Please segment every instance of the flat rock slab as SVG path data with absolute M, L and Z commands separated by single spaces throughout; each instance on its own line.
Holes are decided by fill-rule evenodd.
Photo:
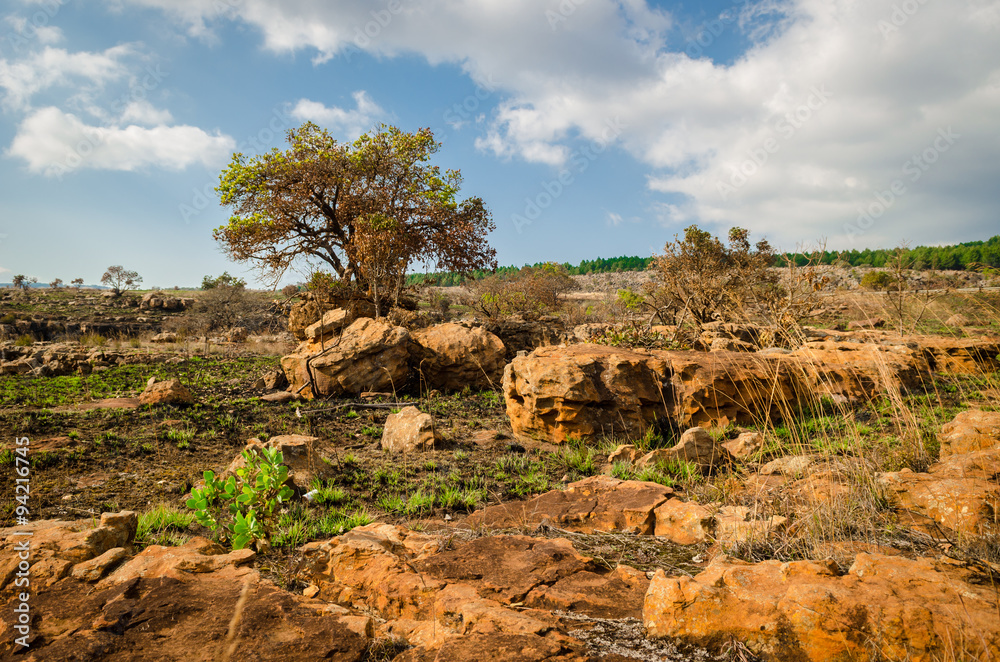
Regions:
M 896 557 L 859 553 L 847 574 L 841 575 L 835 563 L 806 561 L 746 563 L 721 557 L 695 577 L 668 577 L 660 569 L 654 576 L 644 604 L 644 620 L 649 637 L 677 637 L 690 643 L 719 646 L 734 637 L 767 661 L 800 660 L 804 661 L 902 659 L 920 662 L 942 659 L 996 659 L 1000 654 L 1000 627 L 997 620 L 998 596 L 996 589 L 954 561 Z
M 623 481 L 607 476 L 595 476 L 570 484 L 566 490 L 554 490 L 526 501 L 505 503 L 476 511 L 465 520 L 466 525 L 474 528 L 505 529 L 546 524 L 567 530 L 588 534 L 600 531 L 622 531 L 646 535 L 654 533 L 656 522 L 655 509 L 666 501 L 673 492 L 670 488 L 652 482 L 634 481 Z

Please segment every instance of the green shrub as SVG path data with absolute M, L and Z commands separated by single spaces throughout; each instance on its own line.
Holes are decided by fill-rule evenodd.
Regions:
M 14 345 L 18 347 L 24 347 L 33 345 L 34 341 L 33 337 L 28 334 L 23 334 L 16 339 Z
M 218 479 L 210 469 L 204 472 L 205 488 L 193 489 L 186 505 L 195 511 L 196 520 L 202 525 L 214 531 L 231 544 L 233 549 L 242 549 L 252 544 L 258 547 L 270 545 L 270 540 L 277 518 L 280 505 L 292 498 L 293 492 L 286 484 L 289 469 L 282 464 L 283 458 L 281 450 L 264 448 L 260 454 L 254 449 L 243 450 L 243 457 L 247 463 L 225 481 Z

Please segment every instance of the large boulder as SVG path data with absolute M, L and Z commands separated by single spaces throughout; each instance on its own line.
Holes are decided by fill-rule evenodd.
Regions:
M 566 347 L 546 347 L 535 350 L 527 356 L 515 358 L 504 370 L 503 385 L 507 411 L 515 436 L 527 438 L 537 438 L 560 443 L 571 437 L 585 438 L 600 434 L 640 438 L 653 422 L 665 416 L 672 394 L 667 376 L 668 368 L 662 360 L 637 352 L 600 345 L 582 344 Z
M 640 438 L 654 422 L 666 420 L 680 426 L 724 426 L 730 423 L 781 419 L 808 390 L 794 361 L 742 352 L 645 352 L 588 344 L 542 348 L 516 359 L 505 368 L 504 387 L 508 413 L 515 436 L 529 439 L 536 438 L 559 443 L 572 436 L 584 438 L 599 434 Z
M 411 336 L 414 342 L 412 349 L 415 368 L 420 375 L 422 384 L 429 389 L 460 390 L 466 387 L 477 389 L 495 388 L 500 385 L 504 366 L 506 362 L 504 345 L 497 336 L 479 327 L 467 327 L 452 323 L 444 323 L 412 332 Z
M 409 333 L 406 329 L 368 318 L 359 318 L 349 325 L 338 338 L 321 342 L 307 341 L 299 345 L 295 352 L 282 358 L 282 368 L 290 383 L 289 390 L 306 398 L 356 395 L 368 391 L 394 391 L 403 387 L 409 375 L 408 362 Z
M 830 396 L 841 401 L 869 398 L 874 393 L 920 386 L 932 371 L 925 355 L 915 343 L 886 343 L 847 341 L 818 341 L 807 343 L 789 355 L 814 394 Z
M 325 314 L 340 308 L 348 314 L 347 324 L 360 317 L 374 317 L 374 307 L 369 301 L 332 296 L 327 298 L 318 298 L 312 293 L 307 293 L 300 295 L 300 301 L 293 305 L 289 313 L 289 330 L 297 340 L 303 341 L 308 339 L 307 330 L 310 326 L 320 321 Z
M 904 659 L 916 662 L 943 659 L 993 659 L 1000 656 L 1000 630 L 997 626 L 998 595 L 994 587 L 977 579 L 974 572 L 948 560 L 916 559 L 860 553 L 846 575 L 841 575 L 834 562 L 797 561 L 793 562 L 768 561 L 752 564 L 720 557 L 697 576 L 667 576 L 661 569 L 656 572 L 645 599 L 643 617 L 648 635 L 655 638 L 679 638 L 690 643 L 719 647 L 733 639 L 746 645 L 754 654 L 773 661 L 798 660 L 808 661 Z

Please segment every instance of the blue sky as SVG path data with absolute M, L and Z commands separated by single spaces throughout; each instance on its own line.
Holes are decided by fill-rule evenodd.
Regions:
M 107 266 L 118 263 L 140 272 L 146 286 L 196 285 L 205 274 L 254 274 L 224 258 L 210 235 L 228 216 L 212 190 L 234 150 L 249 153 L 284 146 L 284 131 L 310 119 L 347 141 L 381 121 L 409 130 L 430 126 L 443 144 L 436 161 L 464 174 L 463 195 L 484 198 L 498 227 L 491 237 L 501 265 L 652 253 L 692 222 L 720 233 L 737 224 L 787 250 L 824 240 L 831 249 L 968 241 L 1000 233 L 1000 0 L 720 0 L 699 3 L 616 0 L 8 0 L 0 9 L 0 282 L 15 274 L 96 283 Z

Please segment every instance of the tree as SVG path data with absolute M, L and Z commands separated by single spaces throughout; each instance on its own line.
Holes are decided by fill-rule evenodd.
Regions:
M 76 289 L 80 289 L 84 283 L 84 279 L 82 278 L 76 278 L 71 281 L 71 283 Z
M 749 231 L 738 227 L 730 229 L 728 246 L 710 233 L 692 225 L 685 229 L 684 240 L 677 238 L 665 245 L 664 254 L 654 258 L 654 286 L 649 295 L 656 309 L 655 316 L 670 312 L 683 318 L 690 314 L 698 324 L 718 318 L 745 319 L 749 308 L 766 304 L 765 300 L 778 294 L 775 274 L 768 270 L 775 258 L 774 250 L 766 240 L 762 240 L 752 247 L 748 239 Z
M 220 276 L 213 278 L 208 275 L 204 276 L 201 287 L 202 290 L 209 290 L 221 286 L 243 288 L 247 285 L 245 280 L 228 274 L 228 272 L 224 272 Z
M 357 266 L 358 273 L 368 285 L 375 308 L 376 317 L 382 316 L 382 300 L 396 302 L 405 279 L 406 269 L 410 259 L 410 246 L 397 220 L 376 212 L 356 220 L 353 241 L 348 245 L 347 253 Z
M 371 272 L 361 265 L 382 260 L 369 254 L 374 245 L 365 241 L 364 219 L 380 219 L 379 225 L 391 220 L 391 228 L 377 231 L 393 234 L 394 252 L 403 267 L 415 260 L 436 264 L 439 269 L 465 273 L 475 269 L 496 267 L 495 254 L 485 237 L 495 226 L 480 197 L 457 201 L 462 176 L 458 170 L 442 171 L 428 162 L 440 146 L 428 128 L 410 134 L 395 127 L 380 126 L 372 135 L 364 134 L 353 143 L 339 143 L 313 123 L 288 130 L 289 149 L 248 157 L 238 152 L 220 176 L 220 201 L 234 211 L 228 223 L 214 230 L 214 237 L 232 260 L 251 263 L 275 283 L 298 259 L 315 259 L 327 264 L 343 283 L 369 288 Z
M 129 289 L 131 289 L 142 282 L 142 277 L 135 271 L 126 270 L 122 265 L 116 265 L 108 268 L 101 278 L 101 283 L 112 288 L 116 296 L 120 296 Z
M 28 286 L 28 278 L 22 274 L 18 274 L 13 277 L 12 282 L 12 286 L 15 288 L 26 289 Z
M 58 289 L 58 288 L 62 287 L 63 283 L 62 279 L 58 278 L 56 278 L 51 282 L 49 284 L 52 289 Z

